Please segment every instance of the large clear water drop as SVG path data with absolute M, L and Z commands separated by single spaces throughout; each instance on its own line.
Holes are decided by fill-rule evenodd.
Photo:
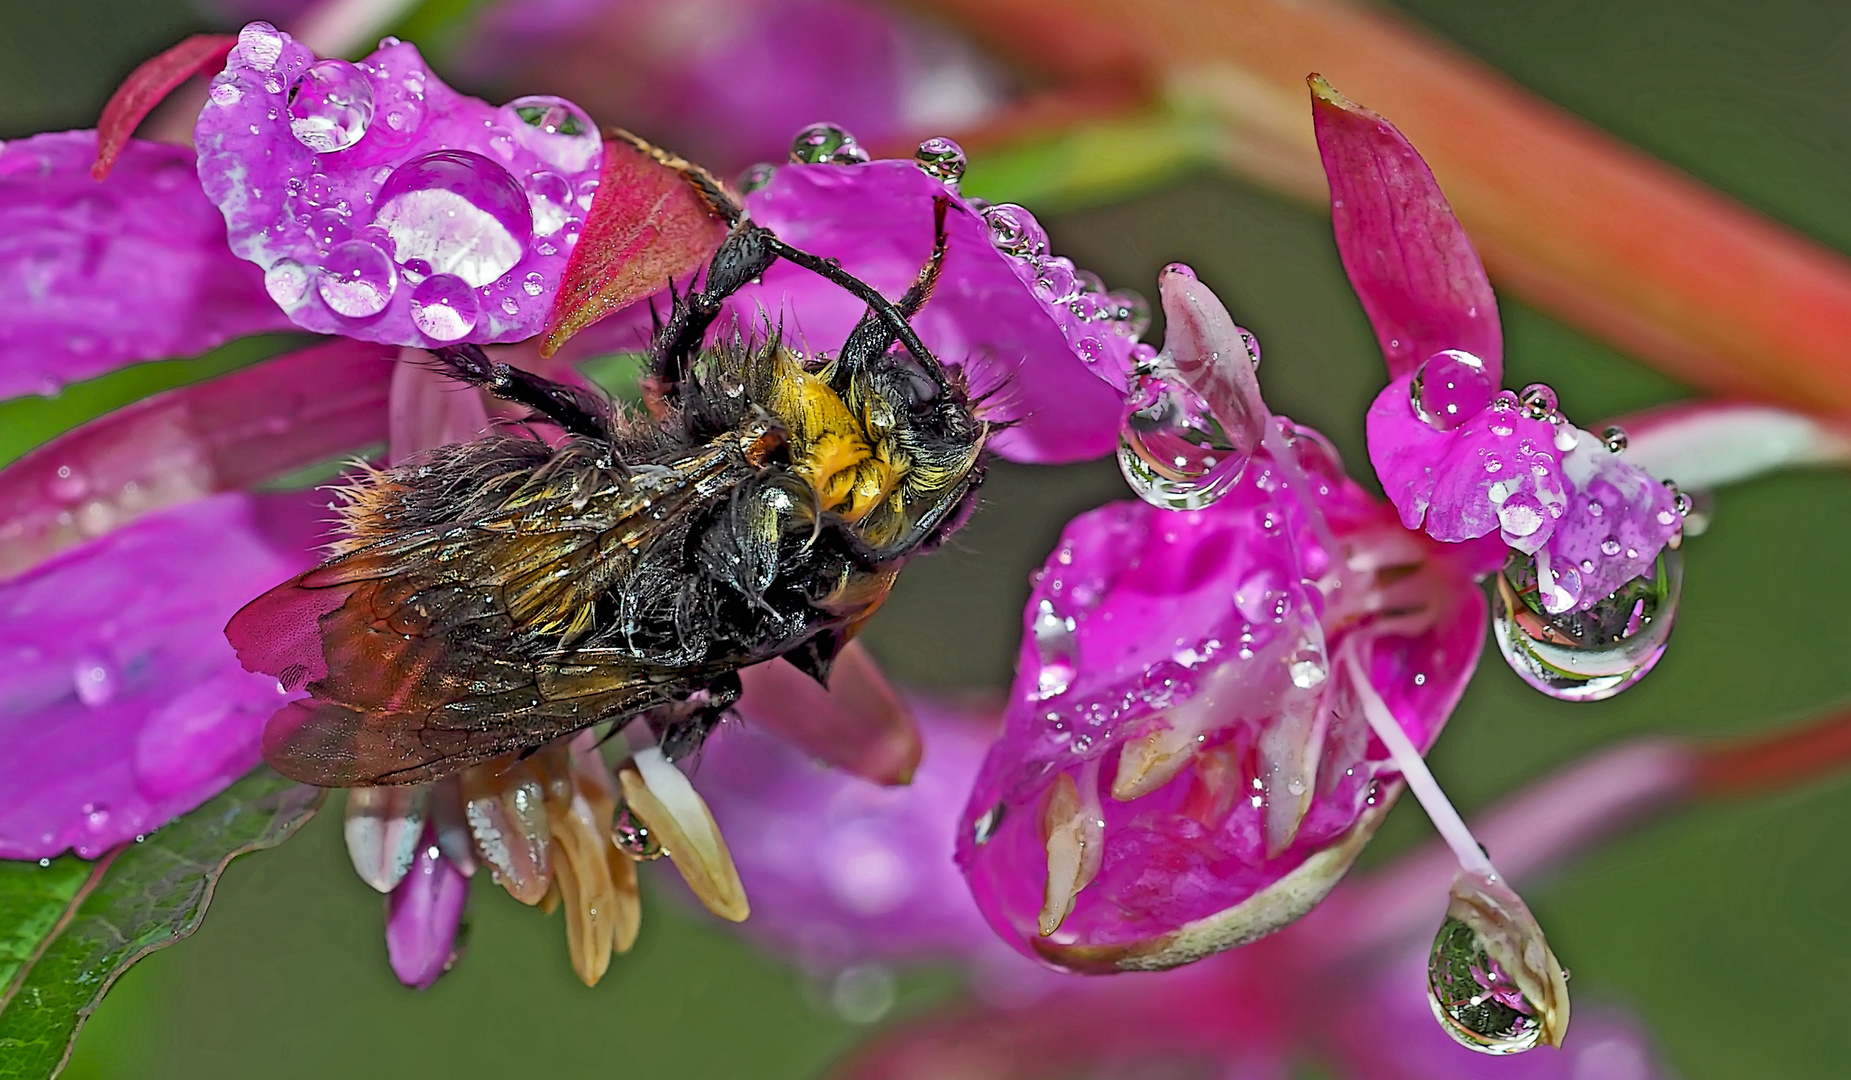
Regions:
M 317 285 L 319 294 L 328 307 L 340 315 L 357 319 L 378 316 L 389 303 L 397 287 L 397 275 L 391 261 L 379 248 L 364 240 L 351 240 L 333 247 L 324 263 Z
M 933 137 L 922 141 L 915 150 L 914 159 L 922 171 L 945 184 L 954 185 L 959 183 L 966 169 L 967 161 L 965 153 L 955 141 L 942 137 Z
M 1442 431 L 1451 431 L 1483 410 L 1497 392 L 1496 382 L 1481 358 L 1460 350 L 1443 350 L 1427 358 L 1416 372 L 1410 386 L 1411 402 L 1417 416 L 1430 426 Z
M 502 106 L 503 123 L 511 130 L 515 141 L 554 167 L 573 173 L 584 171 L 601 155 L 602 144 L 595 126 L 577 106 L 565 99 L 546 95 L 534 95 L 515 99 Z
M 1507 663 L 1527 683 L 1546 694 L 1562 700 L 1593 701 L 1614 696 L 1643 678 L 1663 655 L 1672 628 L 1681 590 L 1681 553 L 1668 549 L 1661 553 L 1651 574 L 1639 576 L 1584 610 L 1550 610 L 1563 608 L 1560 595 L 1571 579 L 1578 588 L 1579 576 L 1570 568 L 1556 568 L 1545 583 L 1534 559 L 1515 552 L 1497 577 L 1493 603 L 1494 636 Z
M 463 340 L 475 327 L 480 315 L 480 302 L 475 292 L 459 277 L 449 274 L 436 274 L 419 283 L 410 299 L 410 314 L 413 324 L 422 332 L 436 341 L 449 342 Z
M 288 102 L 291 130 L 298 141 L 318 152 L 338 152 L 354 145 L 365 135 L 374 113 L 374 93 L 369 79 L 358 67 L 344 60 L 330 59 L 318 62 L 307 68 L 290 91 Z
M 1185 385 L 1180 377 L 1160 364 L 1134 374 L 1121 431 L 1118 458 L 1123 476 L 1144 501 L 1168 509 L 1198 509 L 1212 504 L 1228 492 L 1240 478 L 1250 457 L 1238 450 L 1203 398 Z
M 476 289 L 493 283 L 518 264 L 532 235 L 532 214 L 526 193 L 508 171 L 482 155 L 460 150 L 442 150 L 414 159 L 393 172 L 380 189 L 373 223 L 384 227 L 394 244 L 393 256 L 400 265 L 419 259 L 433 274 L 454 274 Z
M 1463 921 L 1448 914 L 1437 935 L 1430 955 L 1428 977 L 1429 1002 L 1442 1028 L 1459 1043 L 1478 1052 L 1495 1055 L 1517 1053 L 1534 1048 L 1542 1037 L 1542 1024 L 1533 1005 L 1524 996 L 1514 980 L 1490 957 L 1477 933 Z

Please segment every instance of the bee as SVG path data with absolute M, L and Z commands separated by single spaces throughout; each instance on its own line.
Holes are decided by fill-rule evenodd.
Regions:
M 265 726 L 263 755 L 282 774 L 324 787 L 427 782 L 604 722 L 644 718 L 670 761 L 692 753 L 742 692 L 738 669 L 780 656 L 824 683 L 836 655 L 886 597 L 902 564 L 957 530 L 974 506 L 988 431 L 964 382 L 921 343 L 909 321 L 931 298 L 945 255 L 947 201 L 935 204 L 933 252 L 901 299 L 892 302 L 833 262 L 794 248 L 748 218 L 724 188 L 698 167 L 637 143 L 680 174 L 729 229 L 696 285 L 672 298 L 648 342 L 645 416 L 630 416 L 597 396 L 500 362 L 468 343 L 432 352 L 443 373 L 521 406 L 565 433 L 557 444 L 506 431 L 428 451 L 390 469 L 367 469 L 347 490 L 331 558 L 244 606 L 226 629 L 245 666 L 309 695 L 283 706 Z M 781 258 L 808 269 L 863 299 L 867 311 L 833 357 L 802 358 L 771 328 L 715 328 L 724 300 Z

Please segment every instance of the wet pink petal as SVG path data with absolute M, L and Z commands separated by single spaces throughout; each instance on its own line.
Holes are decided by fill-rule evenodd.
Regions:
M 316 345 L 217 378 L 159 394 L 96 419 L 41 445 L 0 472 L 0 579 L 16 574 L 64 549 L 86 542 L 143 515 L 215 492 L 245 488 L 384 440 L 392 348 L 338 339 Z
M 1563 476 L 1570 488 L 1564 513 L 1544 547 L 1554 575 L 1578 589 L 1577 607 L 1586 609 L 1638 576 L 1651 573 L 1660 552 L 1682 532 L 1682 519 L 1674 493 L 1658 480 L 1607 447 L 1600 438 L 1563 423 L 1563 428 L 1577 441 L 1562 457 Z
M 318 60 L 309 49 L 265 23 L 251 23 L 243 31 L 224 72 L 215 78 L 196 130 L 199 174 L 208 195 L 226 215 L 232 252 L 262 267 L 269 295 L 302 328 L 386 343 L 429 346 L 465 339 L 477 342 L 517 341 L 539 332 L 596 184 L 603 147 L 593 124 L 577 106 L 558 98 L 526 96 L 499 107 L 458 94 L 435 77 L 413 45 L 391 42 L 361 61 Z
M 908 787 L 883 787 L 829 768 L 750 723 L 724 726 L 706 745 L 695 780 L 723 828 L 754 910 L 741 931 L 799 960 L 810 970 L 833 970 L 864 960 L 991 959 L 1006 951 L 985 926 L 953 861 L 955 810 L 966 793 L 993 730 L 985 716 L 920 699 L 912 699 L 928 751 Z
M 1383 117 L 1344 98 L 1318 76 L 1312 76 L 1314 129 L 1330 186 L 1333 224 L 1343 264 L 1380 341 L 1391 379 L 1410 374 L 1424 359 L 1444 349 L 1462 349 L 1482 359 L 1495 386 L 1501 376 L 1502 340 L 1495 298 L 1481 263 L 1427 165 L 1404 136 Z
M 910 161 L 888 160 L 859 165 L 788 165 L 745 200 L 749 214 L 798 248 L 833 259 L 892 299 L 900 296 L 915 278 L 932 250 L 934 199 L 949 198 L 947 255 L 937 291 L 913 321 L 921 338 L 947 365 L 958 368 L 982 403 L 982 416 L 1014 423 L 989 444 L 1007 459 L 1032 462 L 1072 461 L 1106 454 L 1115 448 L 1130 357 L 1149 318 L 1142 301 L 1089 289 L 1070 261 L 1049 254 L 1044 232 L 1025 209 L 999 205 L 983 213 Z M 762 311 L 807 349 L 837 350 L 864 310 L 853 296 L 800 267 L 781 262 L 736 297 L 732 309 L 744 320 L 760 319 Z
M 219 630 L 244 600 L 313 562 L 308 549 L 323 530 L 324 498 L 224 494 L 153 513 L 0 584 L 0 778 L 0 858 L 48 858 L 71 848 L 89 858 L 193 808 L 256 765 L 262 724 L 285 697 L 274 679 L 245 672 Z
M 468 879 L 440 851 L 433 826 L 427 825 L 422 845 L 408 873 L 388 896 L 385 935 L 390 963 L 397 978 L 406 986 L 427 990 L 454 962 L 456 955 L 455 941 L 468 890 Z
M 913 780 L 922 752 L 920 733 L 909 708 L 889 684 L 865 648 L 851 641 L 836 658 L 827 689 L 781 658 L 741 670 L 744 694 L 734 710 L 749 724 L 760 727 L 817 760 L 878 784 L 905 785 Z
M 107 180 L 96 181 L 89 171 L 98 151 L 95 131 L 70 131 L 13 140 L 0 149 L 0 294 L 9 298 L 7 317 L 0 321 L 0 399 L 30 393 L 52 394 L 67 382 L 89 378 L 135 361 L 197 355 L 231 338 L 289 326 L 263 290 L 260 273 L 229 254 L 223 221 L 201 194 L 188 150 L 133 140 L 125 144 Z
M 1300 576 L 1328 559 L 1295 507 L 1277 499 L 1250 475 L 1210 509 L 1165 512 L 1141 503 L 1114 504 L 1071 523 L 1031 594 L 1022 652 L 1003 737 L 992 751 L 967 808 L 959 855 L 991 924 L 1021 948 L 1077 967 L 1097 956 L 1110 960 L 1220 915 L 1284 879 L 1349 832 L 1380 801 L 1393 770 L 1328 663 L 1347 631 L 1319 619 L 1326 600 Z M 1483 604 L 1463 571 L 1436 567 L 1425 600 L 1434 607 L 1424 629 L 1377 638 L 1369 677 L 1423 749 L 1436 737 L 1476 662 L 1486 618 Z M 1096 789 L 1104 857 L 1096 879 L 1079 891 L 1071 914 L 1052 937 L 1036 936 L 1049 860 L 1041 822 L 1045 792 L 1063 772 Z M 1261 798 L 1292 798 L 1262 765 L 1261 740 L 1294 721 L 1319 751 L 1309 803 L 1290 843 L 1269 854 L 1267 812 Z M 1202 732 L 1190 763 L 1159 787 L 1125 801 L 1111 794 L 1126 741 L 1165 728 Z M 1326 486 L 1318 502 L 1339 542 L 1364 547 L 1396 526 L 1348 480 Z M 1264 477 L 1269 461 L 1259 457 L 1249 468 Z

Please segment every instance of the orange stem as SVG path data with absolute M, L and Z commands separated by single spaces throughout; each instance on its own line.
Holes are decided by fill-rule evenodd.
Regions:
M 1693 788 L 1697 797 L 1729 797 L 1785 790 L 1851 767 L 1851 709 L 1845 709 L 1818 721 L 1779 732 L 1697 745 L 1699 760 Z
M 1704 390 L 1828 413 L 1851 412 L 1851 261 L 1765 218 L 1532 94 L 1499 73 L 1388 14 L 1334 0 L 915 0 L 1022 65 L 1061 81 L 1136 85 L 1214 111 L 1229 135 L 1228 164 L 1267 185 L 1304 200 L 1324 199 L 1303 79 L 1319 71 L 1348 96 L 1389 117 L 1422 150 L 1493 274 L 1520 297 Z

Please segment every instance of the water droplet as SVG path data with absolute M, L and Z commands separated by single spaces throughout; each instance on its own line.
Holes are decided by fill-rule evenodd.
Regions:
M 1307 690 L 1317 687 L 1327 679 L 1329 674 L 1328 657 L 1321 643 L 1307 639 L 1292 653 L 1285 660 L 1290 679 L 1297 688 Z
M 555 234 L 571 220 L 574 203 L 572 187 L 565 177 L 557 173 L 541 171 L 528 178 L 527 190 L 532 216 L 532 232 L 538 236 L 549 236 Z
M 1612 697 L 1643 678 L 1663 655 L 1673 624 L 1681 590 L 1682 572 L 1680 553 L 1668 549 L 1660 555 L 1652 573 L 1635 578 L 1616 591 L 1579 610 L 1581 598 L 1564 610 L 1552 612 L 1545 599 L 1535 560 L 1515 552 L 1499 574 L 1493 600 L 1494 635 L 1505 660 L 1523 680 L 1549 696 L 1564 700 L 1591 701 Z M 1618 554 L 1619 541 L 1610 539 L 1601 545 L 1604 554 Z M 1571 567 L 1553 580 L 1556 589 L 1574 571 Z
M 72 669 L 73 688 L 78 699 L 86 706 L 95 707 L 106 704 L 114 698 L 118 689 L 119 675 L 113 664 L 105 658 L 94 655 L 85 655 L 78 659 Z
M 351 240 L 333 247 L 324 263 L 322 273 L 317 283 L 317 290 L 323 301 L 338 314 L 351 318 L 366 318 L 378 315 L 388 304 L 396 288 L 397 275 L 390 259 L 380 249 L 364 240 Z
M 967 161 L 965 153 L 955 141 L 942 137 L 932 137 L 920 143 L 914 153 L 914 159 L 922 171 L 948 185 L 957 185 L 965 172 Z
M 1110 318 L 1123 325 L 1131 337 L 1140 337 L 1149 328 L 1151 320 L 1151 309 L 1148 301 L 1134 290 L 1120 289 L 1107 294 L 1108 301 L 1111 305 Z
M 273 263 L 264 273 L 264 284 L 269 296 L 286 312 L 291 311 L 306 298 L 310 282 L 309 270 L 297 260 L 285 258 Z
M 260 71 L 272 71 L 280 59 L 283 48 L 283 37 L 273 26 L 264 22 L 254 22 L 245 26 L 238 35 L 238 48 L 245 61 L 253 68 Z
M 500 306 L 504 313 L 509 316 L 517 316 L 519 313 L 519 303 L 512 297 L 504 297 L 500 302 Z
M 977 845 L 984 845 L 994 836 L 1006 813 L 1006 804 L 1000 801 L 983 813 L 975 822 L 973 828 L 973 842 Z
M 859 146 L 852 134 L 840 126 L 832 123 L 816 123 L 799 131 L 790 144 L 789 158 L 793 163 L 806 164 L 832 163 L 839 164 L 861 163 L 870 160 L 867 152 Z
M 1539 530 L 1546 519 L 1542 503 L 1533 495 L 1525 491 L 1520 491 L 1509 496 L 1499 505 L 1497 513 L 1502 530 L 1507 540 L 1514 538 L 1519 539 L 1531 536 Z
M 1037 258 L 1045 255 L 1049 249 L 1045 232 L 1031 213 L 1020 205 L 1004 203 L 989 207 L 982 212 L 990 231 L 993 245 L 1004 252 L 1022 258 Z
M 242 91 L 235 83 L 228 81 L 220 82 L 216 81 L 211 85 L 208 96 L 211 102 L 216 105 L 224 107 L 229 107 L 238 103 L 242 98 Z
M 288 106 L 291 132 L 301 143 L 318 152 L 338 152 L 352 146 L 364 136 L 374 114 L 374 95 L 370 80 L 358 67 L 344 60 L 330 59 L 317 62 L 306 69 L 290 91 Z
M 1548 419 L 1557 409 L 1557 397 L 1550 387 L 1541 383 L 1527 385 L 1522 391 L 1519 399 L 1526 414 L 1534 419 Z
M 1623 428 L 1616 425 L 1610 425 L 1604 429 L 1601 436 L 1604 444 L 1611 453 L 1618 454 L 1623 452 L 1628 446 L 1628 434 Z
M 1620 553 L 1621 545 L 1617 539 L 1609 536 L 1600 546 L 1602 553 L 1608 557 L 1616 556 Z M 1594 506 L 1590 506 L 1591 511 Z
M 435 340 L 445 342 L 461 340 L 475 328 L 480 314 L 480 302 L 474 291 L 459 277 L 449 274 L 435 274 L 419 284 L 410 297 L 410 311 L 412 322 L 423 333 Z
M 458 150 L 441 150 L 415 159 L 393 172 L 380 189 L 374 221 L 385 228 L 394 245 L 394 258 L 402 264 L 414 258 L 426 261 L 434 273 L 455 274 L 475 289 L 490 284 L 516 266 L 532 234 L 533 220 L 526 193 L 507 171 L 483 155 Z
M 1077 671 L 1077 642 L 1074 636 L 1076 625 L 1072 618 L 1059 612 L 1051 599 L 1044 598 L 1039 603 L 1032 629 L 1040 665 L 1035 700 L 1043 700 L 1060 695 L 1068 689 Z
M 775 176 L 777 167 L 770 163 L 761 162 L 748 167 L 739 175 L 735 186 L 742 195 L 750 194 L 766 187 Z
M 1212 413 L 1206 402 L 1159 362 L 1152 370 L 1135 373 L 1127 400 L 1127 412 L 1121 428 L 1118 456 L 1122 474 L 1140 497 L 1150 504 L 1170 509 L 1200 509 L 1218 500 L 1232 488 L 1245 470 L 1249 457 L 1239 451 Z
M 1460 350 L 1443 350 L 1427 358 L 1417 370 L 1410 385 L 1411 402 L 1416 415 L 1431 427 L 1443 431 L 1453 430 L 1483 410 L 1497 391 L 1495 381 L 1481 358 Z
M 557 168 L 574 173 L 586 170 L 601 155 L 602 145 L 595 126 L 577 106 L 565 99 L 546 95 L 533 95 L 514 99 L 501 108 L 502 120 L 512 131 L 513 139 L 538 157 Z
M 1187 264 L 1179 262 L 1173 262 L 1165 266 L 1159 276 L 1171 274 L 1178 275 L 1191 280 L 1195 280 L 1197 276 L 1192 267 Z
M 645 861 L 657 859 L 666 853 L 658 840 L 634 813 L 626 803 L 620 803 L 616 811 L 612 828 L 612 839 L 616 846 L 638 860 Z
M 1483 943 L 1468 924 L 1449 914 L 1438 932 L 1430 955 L 1428 977 L 1429 1001 L 1442 1028 L 1459 1043 L 1482 1053 L 1500 1055 L 1530 1050 L 1539 1043 L 1543 1028 L 1534 1008 L 1511 977 L 1488 955 Z
M 538 296 L 544 291 L 544 278 L 538 271 L 530 271 L 524 278 L 522 282 L 522 289 L 529 296 Z

